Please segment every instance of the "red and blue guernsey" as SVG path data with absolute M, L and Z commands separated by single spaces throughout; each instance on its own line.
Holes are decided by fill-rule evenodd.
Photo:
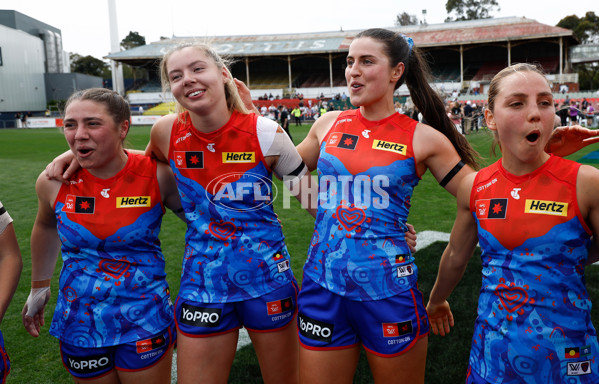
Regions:
M 598 343 L 595 329 L 591 321 L 591 304 L 585 284 L 584 272 L 591 232 L 581 215 L 576 196 L 576 181 L 580 164 L 552 156 L 545 164 L 530 174 L 516 177 L 504 170 L 501 160 L 477 173 L 471 194 L 470 207 L 478 226 L 478 235 L 482 253 L 482 284 L 470 357 L 470 368 L 488 383 L 599 383 Z
M 55 204 L 55 211 L 63 261 L 60 277 L 60 288 L 50 333 L 65 343 L 87 348 L 111 346 L 143 339 L 161 332 L 173 322 L 174 318 L 165 271 L 165 263 L 158 238 L 164 209 L 157 179 L 155 161 L 141 155 L 129 154 L 126 166 L 114 177 L 107 179 L 96 178 L 84 169 L 80 169 L 74 176 L 70 184 L 61 186 Z
M 174 173 L 188 225 L 179 297 L 191 301 L 211 303 L 234 302 L 259 297 L 289 283 L 294 279 L 281 227 L 272 207 L 274 196 L 271 169 L 266 165 L 258 136 L 261 124 L 277 124 L 257 115 L 234 112 L 228 122 L 216 131 L 207 134 L 199 131 L 192 125 L 189 114 L 185 113 L 173 124 L 168 159 Z
M 328 290 L 353 300 L 362 301 L 383 299 L 416 287 L 417 271 L 414 259 L 404 239 L 405 225 L 410 207 L 413 190 L 419 181 L 412 147 L 413 135 L 417 122 L 401 114 L 396 113 L 381 121 L 367 121 L 357 109 L 341 113 L 321 143 L 320 156 L 318 163 L 319 189 L 318 209 L 315 228 L 303 274 Z

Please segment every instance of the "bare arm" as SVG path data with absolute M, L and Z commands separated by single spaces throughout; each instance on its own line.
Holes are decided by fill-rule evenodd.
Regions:
M 168 208 L 183 221 L 186 221 L 184 212 L 181 203 L 180 198 L 173 173 L 168 165 L 159 162 L 157 165 L 157 176 L 162 197 L 163 204 Z
M 297 146 L 297 150 L 310 171 L 316 169 L 320 151 L 320 145 L 322 141 L 341 111 L 333 111 L 325 114 L 314 123 L 304 140 Z
M 436 281 L 432 290 L 427 307 L 431 328 L 434 334 L 440 334 L 444 336 L 454 324 L 453 317 L 447 299 L 462 277 L 478 241 L 476 223 L 470 211 L 469 200 L 474 178 L 474 173 L 464 178 L 459 187 L 457 203 L 457 216 L 450 236 L 450 240 L 442 256 Z
M 13 296 L 18 284 L 22 269 L 22 259 L 13 224 L 11 222 L 0 235 L 0 324 Z
M 155 123 L 151 129 L 150 136 L 150 140 L 146 148 L 145 155 L 156 158 L 159 162 L 168 163 L 168 153 L 170 142 L 170 137 L 173 124 L 177 118 L 176 114 L 171 114 L 162 117 Z
M 22 316 L 23 323 L 27 331 L 34 337 L 39 336 L 40 327 L 44 325 L 44 310 L 50 296 L 49 288 L 60 249 L 60 242 L 56 225 L 56 220 L 53 209 L 54 202 L 60 188 L 60 183 L 46 178 L 43 172 L 36 181 L 36 190 L 38 197 L 38 211 L 31 235 L 32 280 L 32 289 L 29 297 L 23 309 Z
M 592 232 L 593 237 L 588 256 L 587 264 L 599 261 L 599 200 L 597 192 L 599 189 L 599 170 L 593 167 L 583 164 L 580 168 L 577 179 L 577 197 L 581 213 Z
M 441 182 L 445 177 L 461 160 L 457 152 L 447 137 L 440 132 L 425 124 L 419 123 L 415 131 L 413 143 L 415 155 L 418 162 L 417 167 L 419 174 L 422 175 L 429 169 L 437 181 Z M 454 177 L 445 185 L 445 189 L 454 196 L 457 196 L 458 187 L 464 177 L 474 172 L 468 165 L 464 165 Z

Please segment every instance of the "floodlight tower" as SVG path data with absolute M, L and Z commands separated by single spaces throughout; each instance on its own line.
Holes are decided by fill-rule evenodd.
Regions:
M 111 51 L 110 53 L 116 53 L 120 51 L 120 45 L 118 37 L 118 30 L 116 10 L 115 0 L 108 0 L 109 20 L 110 31 Z M 113 90 L 124 96 L 125 91 L 124 86 L 123 73 L 121 64 L 113 60 L 111 60 Z

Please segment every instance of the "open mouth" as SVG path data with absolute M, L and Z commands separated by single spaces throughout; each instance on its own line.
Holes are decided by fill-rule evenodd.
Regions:
M 535 131 L 526 136 L 527 141 L 532 142 L 530 143 L 535 142 L 539 139 L 540 135 L 540 133 L 536 131 Z

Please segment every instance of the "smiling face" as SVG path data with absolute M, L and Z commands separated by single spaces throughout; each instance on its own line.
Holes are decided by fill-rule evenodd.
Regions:
M 386 108 L 392 112 L 394 111 L 393 100 L 393 95 L 395 84 L 403 73 L 404 65 L 400 63 L 392 67 L 385 51 L 385 44 L 370 37 L 361 37 L 354 40 L 350 45 L 345 73 L 349 94 L 352 104 L 360 106 L 364 113 L 364 108 Z
M 511 73 L 504 77 L 498 82 L 497 93 L 493 101 L 492 111 L 488 108 L 485 112 L 488 127 L 497 133 L 502 153 L 502 165 L 510 172 L 517 175 L 530 173 L 542 165 L 550 156 L 543 151 L 552 132 L 554 121 L 555 112 L 551 90 L 544 76 L 536 71 L 526 70 L 519 70 Z
M 175 51 L 170 54 L 166 63 L 166 74 L 171 91 L 174 97 L 183 108 L 200 115 L 206 114 L 214 110 L 215 106 L 227 108 L 225 93 L 225 84 L 228 79 L 226 68 L 217 66 L 215 60 L 204 52 L 201 48 L 190 46 Z
M 72 100 L 66 108 L 64 118 L 64 133 L 68 144 L 76 159 L 83 168 L 87 169 L 95 176 L 102 178 L 111 177 L 124 167 L 127 157 L 123 149 L 123 141 L 127 134 L 129 126 L 128 120 L 117 125 L 112 116 L 108 113 L 107 108 L 104 104 L 89 100 Z

